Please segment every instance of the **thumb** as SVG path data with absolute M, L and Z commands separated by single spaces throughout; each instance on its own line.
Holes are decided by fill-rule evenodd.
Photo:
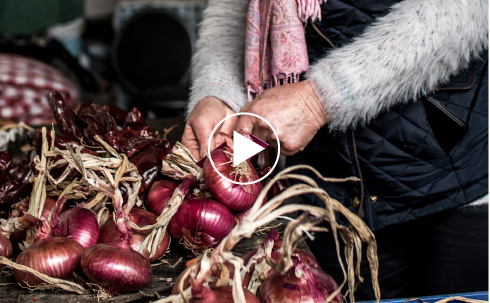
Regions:
M 254 117 L 247 115 L 240 115 L 240 116 L 235 126 L 234 130 L 238 132 L 243 131 L 248 134 L 252 134 L 254 129 Z

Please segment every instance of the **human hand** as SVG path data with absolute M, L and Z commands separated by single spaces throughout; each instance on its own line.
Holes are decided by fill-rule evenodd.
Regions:
M 259 95 L 256 99 L 245 106 L 242 111 L 256 114 L 269 121 L 276 131 L 281 146 L 280 150 L 283 155 L 292 155 L 304 149 L 321 127 L 330 121 L 328 115 L 324 112 L 324 108 L 315 91 L 314 84 L 308 81 L 284 85 L 268 89 Z M 241 115 L 235 127 L 235 131 L 243 130 L 256 136 L 267 142 L 273 147 L 277 148 L 276 137 L 270 127 L 262 120 L 252 116 L 246 115 Z
M 234 111 L 230 108 L 221 100 L 215 97 L 206 97 L 198 102 L 187 119 L 182 138 L 182 142 L 191 152 L 194 157 L 198 160 L 205 156 L 207 152 L 208 143 L 211 133 L 214 128 L 221 120 L 230 115 L 234 114 Z M 218 134 L 220 130 L 230 135 L 236 122 L 237 117 L 233 117 L 226 120 L 214 134 L 214 140 L 211 140 L 211 150 L 212 150 L 224 141 Z

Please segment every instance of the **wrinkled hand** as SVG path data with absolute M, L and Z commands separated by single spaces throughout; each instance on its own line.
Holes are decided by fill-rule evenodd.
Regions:
M 217 98 L 213 97 L 206 97 L 197 103 L 187 120 L 182 138 L 182 142 L 191 152 L 196 159 L 198 160 L 207 155 L 208 143 L 211 133 L 214 128 L 221 120 L 230 115 L 234 114 L 234 111 L 229 108 L 224 102 Z M 227 119 L 214 134 L 214 140 L 211 140 L 211 150 L 223 142 L 223 139 L 218 134 L 220 130 L 230 135 L 238 117 L 232 117 L 234 118 Z
M 329 122 L 329 118 L 325 112 L 323 105 L 316 94 L 314 84 L 307 81 L 284 85 L 269 89 L 260 94 L 256 99 L 245 106 L 242 111 L 256 114 L 270 122 L 276 131 L 279 139 L 281 154 L 288 155 L 292 155 L 304 149 L 322 126 Z M 273 147 L 277 148 L 276 137 L 271 129 L 263 120 L 247 115 L 241 115 L 235 127 L 236 132 L 242 129 L 264 140 Z

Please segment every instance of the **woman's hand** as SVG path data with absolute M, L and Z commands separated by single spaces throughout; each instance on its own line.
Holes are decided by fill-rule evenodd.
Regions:
M 284 85 L 269 89 L 260 94 L 256 99 L 245 106 L 241 111 L 257 114 L 270 122 L 276 131 L 281 145 L 280 148 L 281 153 L 285 155 L 292 155 L 304 149 L 321 127 L 325 125 L 330 120 L 324 111 L 324 107 L 317 95 L 313 84 L 307 81 L 302 82 Z M 236 132 L 242 129 L 253 134 L 269 143 L 273 147 L 277 147 L 276 138 L 272 130 L 263 120 L 247 115 L 241 115 L 235 127 Z
M 187 120 L 182 138 L 182 142 L 191 152 L 194 157 L 198 160 L 207 155 L 208 143 L 211 133 L 214 128 L 221 120 L 230 115 L 234 114 L 234 111 L 229 108 L 223 101 L 215 97 L 206 97 L 197 103 Z M 211 150 L 224 141 L 218 134 L 219 130 L 231 135 L 237 117 L 232 117 L 234 118 L 227 119 L 214 134 L 214 138 L 211 142 Z

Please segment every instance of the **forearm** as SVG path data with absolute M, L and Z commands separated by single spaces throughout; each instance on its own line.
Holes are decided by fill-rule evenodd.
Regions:
M 244 84 L 244 54 L 246 15 L 248 8 L 248 0 L 210 0 L 204 14 L 204 20 L 200 26 L 199 39 L 196 44 L 196 52 L 192 60 L 192 83 L 188 111 L 192 111 L 196 103 L 205 97 L 210 96 L 216 97 L 222 100 L 234 111 L 238 111 L 248 102 Z
M 314 82 L 325 105 L 325 110 L 332 120 L 328 127 L 334 130 L 344 130 L 352 126 L 367 123 L 381 111 L 398 103 L 411 101 L 420 96 L 431 92 L 467 65 L 473 57 L 478 55 L 488 45 L 488 2 L 484 0 L 447 0 L 441 1 L 407 0 L 399 3 L 393 7 L 391 12 L 377 21 L 351 43 L 334 51 L 311 67 L 306 77 Z

